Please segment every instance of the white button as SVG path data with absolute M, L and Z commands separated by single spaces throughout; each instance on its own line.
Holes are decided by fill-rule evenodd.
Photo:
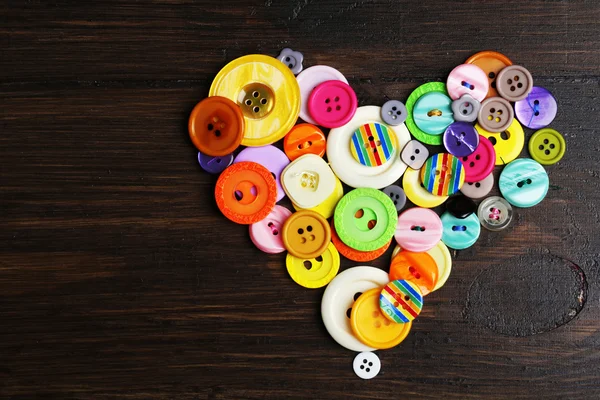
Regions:
M 438 279 L 436 284 L 432 292 L 437 290 L 441 288 L 446 282 L 450 276 L 452 265 L 452 260 L 450 252 L 447 246 L 441 241 L 439 241 L 438 244 L 431 249 L 426 252 L 428 254 L 433 258 L 436 263 L 438 271 Z M 396 246 L 392 254 L 392 259 L 402 250 L 400 246 Z
M 281 175 L 281 182 L 284 190 L 293 203 L 304 209 L 315 207 L 325 201 L 333 192 L 336 186 L 336 178 L 329 166 L 322 158 L 314 154 L 307 154 L 298 158 L 288 165 L 283 171 Z
M 477 214 L 481 224 L 485 228 L 492 231 L 498 231 L 507 227 L 511 223 L 513 213 L 511 205 L 502 197 L 495 196 L 491 196 L 482 201 L 479 206 Z
M 334 172 L 344 183 L 354 188 L 365 187 L 380 189 L 395 183 L 402 175 L 408 166 L 399 158 L 400 151 L 410 140 L 410 134 L 404 123 L 393 127 L 385 124 L 381 117 L 381 107 L 373 106 L 358 107 L 352 120 L 342 127 L 331 129 L 327 139 L 327 157 Z M 364 125 L 373 123 L 384 125 L 396 135 L 393 152 L 384 164 L 376 166 L 369 166 L 361 164 L 352 154 L 351 143 L 355 131 Z
M 375 349 L 365 345 L 356 338 L 353 333 L 350 322 L 350 317 L 351 309 L 355 300 L 364 292 L 376 288 L 380 288 L 386 285 L 389 281 L 388 273 L 380 269 L 366 266 L 361 266 L 348 269 L 338 274 L 329 284 L 324 293 L 321 306 L 321 311 L 324 324 L 328 332 L 336 342 L 347 349 L 358 352 L 375 350 Z
M 354 358 L 353 365 L 354 371 L 356 375 L 363 379 L 371 379 L 378 375 L 380 371 L 381 367 L 381 363 L 379 357 L 375 353 L 369 352 L 361 352 Z

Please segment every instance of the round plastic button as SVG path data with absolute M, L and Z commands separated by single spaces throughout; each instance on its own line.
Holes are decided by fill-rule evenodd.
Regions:
M 500 132 L 506 130 L 511 124 L 514 118 L 514 112 L 511 104 L 506 100 L 500 97 L 494 97 L 484 100 L 478 114 L 478 123 L 486 130 L 492 132 Z
M 324 155 L 326 148 L 326 138 L 322 131 L 315 125 L 305 123 L 296 125 L 292 129 L 285 137 L 284 140 L 283 145 L 285 153 L 290 160 L 293 161 L 303 155 L 308 154 L 314 154 L 320 157 Z
M 529 152 L 534 160 L 543 165 L 553 165 L 562 159 L 566 150 L 566 143 L 563 136 L 554 129 L 545 128 L 535 132 L 529 141 Z
M 479 125 L 475 125 L 477 132 L 482 136 L 487 138 L 494 147 L 496 155 L 496 160 L 495 165 L 504 165 L 512 161 L 518 157 L 524 147 L 525 135 L 522 127 L 517 119 L 513 119 L 511 125 L 504 131 L 497 133 L 487 131 Z
M 321 65 L 317 65 L 308 68 L 301 72 L 296 78 L 300 88 L 301 106 L 299 114 L 300 118 L 305 121 L 312 124 L 317 124 L 310 116 L 308 110 L 308 98 L 315 87 L 326 81 L 337 80 L 345 83 L 349 83 L 342 73 L 332 67 Z
M 430 135 L 439 135 L 443 133 L 447 126 L 454 122 L 451 106 L 452 102 L 450 98 L 443 93 L 434 91 L 422 95 L 416 102 L 413 111 L 413 118 L 418 128 Z
M 391 185 L 383 189 L 383 192 L 390 197 L 393 202 L 395 206 L 397 211 L 399 211 L 403 208 L 406 203 L 406 196 L 403 189 L 399 186 L 395 185 Z
M 501 70 L 497 77 L 497 90 L 500 96 L 511 102 L 522 100 L 527 97 L 533 86 L 533 79 L 529 71 L 525 67 L 514 65 L 513 66 L 509 66 Z
M 317 205 L 307 209 L 314 211 L 318 213 L 327 219 L 333 216 L 334 211 L 337 204 L 344 194 L 343 187 L 340 180 L 335 176 L 335 187 L 333 191 L 328 198 L 323 201 Z M 299 210 L 303 209 L 303 208 L 292 202 L 292 206 L 293 206 L 295 210 Z
M 359 262 L 367 262 L 376 259 L 384 253 L 389 247 L 391 243 L 391 240 L 381 248 L 376 250 L 365 252 L 353 249 L 345 244 L 341 240 L 337 234 L 333 221 L 331 223 L 331 228 L 332 242 L 341 255 L 351 260 Z
M 291 215 L 284 224 L 282 230 L 282 237 L 284 245 L 288 252 L 294 256 L 303 259 L 311 259 L 322 255 L 325 251 L 331 240 L 331 231 L 326 219 L 316 212 L 309 210 L 301 210 Z
M 480 222 L 476 214 L 472 214 L 463 219 L 457 218 L 448 212 L 445 212 L 441 217 L 443 229 L 442 241 L 449 247 L 458 250 L 462 250 L 470 247 L 476 242 L 480 235 Z
M 452 104 L 453 117 L 456 121 L 471 122 L 476 121 L 479 110 L 481 106 L 480 102 L 474 99 L 468 94 L 463 94 L 460 98 L 453 101 Z
M 547 173 L 541 165 L 532 159 L 522 158 L 509 163 L 503 170 L 499 179 L 499 189 L 505 199 L 511 204 L 518 207 L 525 208 L 534 206 L 541 202 L 545 197 L 549 188 L 549 179 Z
M 295 51 L 289 48 L 284 48 L 281 52 L 277 58 L 280 61 L 284 64 L 296 75 L 302 71 L 303 67 L 302 63 L 304 58 L 303 54 L 301 52 Z
M 381 111 L 381 117 L 385 123 L 391 126 L 396 126 L 402 124 L 406 120 L 407 116 L 407 111 L 405 105 L 401 102 L 397 100 L 390 100 L 383 104 Z
M 396 146 L 397 140 L 393 131 L 383 124 L 375 123 L 361 125 L 352 135 L 350 147 L 352 155 L 356 161 L 365 166 L 371 167 L 380 166 L 386 163 L 397 151 Z
M 552 94 L 547 89 L 540 87 L 534 87 L 526 98 L 515 103 L 515 112 L 516 116 L 521 123 L 527 127 L 533 129 L 539 129 L 548 126 L 554 119 L 557 113 L 557 105 L 556 100 Z
M 359 377 L 363 379 L 371 379 L 378 375 L 379 371 L 380 373 L 381 364 L 380 360 L 376 354 L 371 352 L 363 352 L 358 354 L 355 358 L 353 362 L 353 367 L 355 374 Z
M 337 80 L 324 82 L 315 87 L 311 93 L 308 100 L 308 110 L 312 118 L 320 125 L 329 128 L 334 128 L 342 126 L 352 119 L 356 111 L 358 105 L 358 101 L 354 90 L 346 83 Z
M 482 69 L 486 74 L 488 78 L 490 86 L 488 93 L 486 97 L 487 98 L 498 96 L 496 89 L 496 78 L 499 72 L 507 66 L 512 65 L 512 61 L 507 57 L 500 53 L 492 51 L 483 51 L 473 55 L 466 60 L 464 63 L 476 65 Z
M 335 190 L 336 184 L 336 178 L 329 166 L 322 158 L 313 154 L 307 154 L 295 160 L 284 169 L 281 175 L 281 180 L 283 188 L 293 203 L 304 209 L 309 209 L 317 206 L 331 196 Z
M 439 196 L 429 193 L 423 186 L 420 177 L 420 170 L 407 169 L 403 177 L 403 188 L 408 199 L 417 206 L 427 208 L 432 208 L 441 204 L 447 200 L 448 196 Z
M 488 78 L 483 70 L 477 66 L 472 64 L 462 64 L 454 68 L 448 76 L 446 85 L 450 97 L 454 100 L 459 99 L 463 94 L 468 94 L 480 102 L 484 100 L 488 92 L 489 86 Z
M 223 96 L 235 102 L 241 109 L 245 121 L 244 136 L 241 144 L 247 146 L 263 146 L 274 142 L 282 138 L 293 126 L 297 120 L 300 107 L 300 92 L 298 84 L 294 75 L 289 68 L 276 59 L 265 55 L 247 55 L 234 60 L 227 64 L 217 75 L 212 83 L 209 93 L 210 96 Z
M 408 280 L 414 283 L 418 286 L 421 293 L 424 296 L 430 293 L 434 288 L 438 279 L 438 268 L 434 259 L 426 252 L 414 252 L 403 250 L 393 257 L 390 266 L 390 270 L 389 277 L 391 281 L 396 280 Z
M 249 228 L 249 232 L 251 240 L 258 249 L 266 253 L 274 254 L 283 252 L 285 249 L 282 239 L 281 233 L 283 225 L 292 212 L 286 208 L 278 205 L 276 205 L 266 218 L 250 225 Z
M 229 219 L 239 224 L 251 224 L 266 218 L 275 206 L 277 189 L 275 181 L 269 171 L 261 165 L 253 162 L 242 162 L 230 166 L 220 175 L 216 183 L 215 194 L 216 203 L 221 212 Z
M 483 227 L 491 231 L 499 231 L 507 227 L 511 223 L 513 213 L 511 205 L 507 201 L 500 197 L 496 196 L 492 196 L 487 198 L 480 203 L 477 214 L 480 222 Z
M 465 169 L 465 182 L 472 182 L 481 181 L 493 171 L 496 159 L 496 154 L 494 148 L 491 143 L 487 138 L 480 136 L 479 147 L 470 155 L 462 158 L 463 165 Z
M 393 237 L 398 219 L 397 211 L 391 199 L 381 191 L 369 188 L 359 188 L 351 191 L 342 198 L 336 207 L 334 214 L 335 229 L 341 240 L 350 247 L 360 251 L 372 251 L 381 248 Z
M 402 280 L 394 280 L 386 285 L 382 290 L 380 296 L 380 307 L 385 317 L 395 323 L 405 323 L 414 320 L 421 312 L 423 305 L 423 297 L 418 286 L 410 281 Z
M 494 183 L 494 177 L 492 173 L 491 173 L 482 180 L 473 182 L 466 182 L 461 189 L 461 191 L 464 195 L 473 199 L 479 199 L 484 197 L 490 192 L 493 187 Z
M 458 158 L 446 153 L 440 153 L 434 155 L 428 159 L 420 171 L 420 177 L 425 189 L 431 193 L 438 196 L 449 195 L 456 193 L 464 184 L 465 176 L 465 172 L 462 164 Z
M 404 249 L 415 252 L 424 252 L 434 247 L 441 238 L 442 234 L 442 224 L 440 218 L 434 211 L 424 208 L 412 208 L 405 211 L 399 216 L 395 234 L 394 236 L 398 244 Z
M 407 116 L 406 125 L 414 137 L 421 142 L 432 145 L 438 145 L 442 144 L 442 137 L 438 135 L 432 135 L 420 129 L 415 122 L 414 109 L 415 103 L 424 95 L 433 92 L 439 92 L 447 97 L 446 84 L 439 82 L 430 82 L 417 87 L 409 96 L 406 102 Z M 436 109 L 426 110 L 425 115 L 421 118 L 429 118 L 427 113 L 431 112 L 432 118 L 440 119 L 445 121 L 437 125 L 444 125 L 439 133 L 442 133 L 447 126 L 454 121 L 451 110 L 447 110 L 446 115 L 444 115 L 442 110 Z
M 281 179 L 282 171 L 291 163 L 287 157 L 281 150 L 274 146 L 269 145 L 265 146 L 252 148 L 246 148 L 243 150 L 235 157 L 234 164 L 242 162 L 254 162 L 263 166 L 269 170 L 275 178 L 277 187 L 277 195 L 276 202 L 286 196 L 281 183 Z
M 444 145 L 449 153 L 457 157 L 467 156 L 474 152 L 479 144 L 479 135 L 471 123 L 465 122 L 455 122 L 449 125 L 444 134 L 443 139 Z
M 433 258 L 436 264 L 437 268 L 437 274 L 438 278 L 434 288 L 432 291 L 435 291 L 441 288 L 446 282 L 450 275 L 451 270 L 452 266 L 452 259 L 449 251 L 446 245 L 440 240 L 436 245 L 436 246 L 426 252 L 428 254 Z M 396 246 L 392 254 L 392 259 L 401 252 L 403 251 L 400 246 Z
M 389 282 L 388 275 L 385 271 L 377 268 L 365 266 L 360 266 L 347 269 L 338 274 L 329 284 L 325 290 L 322 300 L 321 307 L 321 313 L 324 324 L 328 332 L 335 341 L 342 346 L 352 351 L 371 351 L 375 349 L 364 344 L 355 337 L 350 326 L 350 322 L 351 312 L 355 301 L 360 295 L 369 290 L 374 289 L 378 290 Z
M 351 327 L 354 334 L 361 342 L 376 349 L 389 349 L 401 343 L 406 337 L 410 331 L 413 322 L 402 323 L 402 324 L 393 323 L 384 316 L 379 305 L 379 299 L 382 288 L 375 288 L 365 292 L 357 299 L 352 307 L 351 318 Z
M 224 156 L 210 156 L 198 151 L 198 161 L 202 169 L 209 173 L 214 174 L 219 174 L 229 166 L 230 166 L 233 161 L 233 154 L 229 154 Z
M 188 129 L 190 137 L 196 148 L 207 155 L 216 156 L 225 156 L 235 150 L 241 144 L 244 133 L 244 119 L 241 110 L 234 102 L 227 98 L 218 96 L 206 98 L 196 105 L 192 111 L 188 124 Z
M 286 260 L 286 264 L 287 270 L 291 278 L 298 284 L 306 288 L 319 288 L 328 284 L 338 273 L 340 265 L 340 258 L 338 252 L 332 243 L 329 243 L 327 249 L 321 256 L 310 259 L 304 259 L 298 258 L 288 253 Z

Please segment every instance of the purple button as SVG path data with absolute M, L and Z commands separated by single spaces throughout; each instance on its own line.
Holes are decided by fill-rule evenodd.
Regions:
M 281 200 L 286 195 L 281 185 L 280 176 L 283 170 L 290 162 L 290 161 L 283 151 L 271 145 L 266 146 L 258 147 L 248 147 L 241 151 L 234 160 L 234 164 L 237 163 L 247 161 L 259 163 L 272 173 L 276 181 L 277 189 L 277 201 Z
M 233 154 L 229 154 L 224 156 L 220 156 L 216 157 L 204 154 L 205 153 L 198 152 L 198 161 L 202 169 L 209 173 L 214 174 L 219 174 L 229 166 L 233 161 Z
M 521 123 L 527 127 L 533 129 L 539 129 L 548 126 L 555 118 L 557 111 L 557 105 L 556 100 L 552 94 L 547 89 L 540 87 L 533 87 L 530 93 L 525 99 L 515 102 L 515 112 L 516 116 Z
M 448 126 L 444 133 L 443 142 L 445 147 L 449 153 L 457 157 L 464 157 L 473 153 L 479 144 L 479 134 L 471 123 L 465 122 L 455 122 Z

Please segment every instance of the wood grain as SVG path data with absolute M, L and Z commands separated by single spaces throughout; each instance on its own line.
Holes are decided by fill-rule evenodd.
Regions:
M 2 2 L 0 17 L 0 399 L 54 398 L 59 399 L 240 399 L 537 398 L 600 398 L 600 264 L 600 185 L 598 100 L 600 96 L 600 4 L 595 1 L 350 1 L 163 1 L 131 2 L 117 1 Z M 512 226 L 501 232 L 484 232 L 474 247 L 454 254 L 454 269 L 445 287 L 427 297 L 425 307 L 407 340 L 395 349 L 379 352 L 383 371 L 373 381 L 358 380 L 351 367 L 354 354 L 337 345 L 327 334 L 320 317 L 321 290 L 308 290 L 295 285 L 285 271 L 284 256 L 260 253 L 249 240 L 247 228 L 230 223 L 218 212 L 213 197 L 215 178 L 200 171 L 186 128 L 189 112 L 207 93 L 212 78 L 227 61 L 254 52 L 275 55 L 286 45 L 304 53 L 306 65 L 327 64 L 342 70 L 363 104 L 381 104 L 390 97 L 405 100 L 415 87 L 428 81 L 443 81 L 450 70 L 473 53 L 485 49 L 499 50 L 532 72 L 536 85 L 547 87 L 558 98 L 559 112 L 552 126 L 564 134 L 569 149 L 561 163 L 547 168 L 552 188 L 541 206 L 517 210 Z M 387 269 L 393 246 L 371 265 Z M 341 269 L 356 265 L 344 258 Z

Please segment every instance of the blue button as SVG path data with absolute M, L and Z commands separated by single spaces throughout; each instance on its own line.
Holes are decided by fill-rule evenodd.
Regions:
M 456 218 L 448 212 L 445 212 L 441 217 L 441 219 L 443 226 L 442 242 L 447 246 L 453 249 L 460 250 L 470 247 L 476 242 L 480 235 L 481 226 L 477 215 L 472 214 L 463 219 Z
M 423 95 L 417 100 L 413 109 L 413 118 L 418 128 L 427 133 L 433 135 L 439 135 L 443 133 L 450 124 L 454 122 L 452 108 L 451 110 L 452 100 L 446 95 L 439 92 L 430 92 Z
M 499 181 L 499 188 L 503 196 L 508 202 L 514 206 L 524 208 L 535 206 L 545 198 L 549 188 L 549 178 L 544 168 L 534 160 L 526 158 L 522 158 L 511 162 L 505 167 L 500 176 Z

